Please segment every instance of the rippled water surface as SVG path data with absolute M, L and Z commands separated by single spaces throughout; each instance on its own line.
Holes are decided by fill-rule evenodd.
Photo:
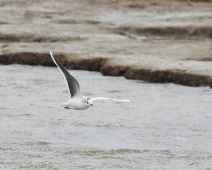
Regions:
M 95 72 L 79 71 L 71 71 L 81 84 L 81 89 L 85 96 L 101 96 L 117 98 L 127 98 L 131 100 L 131 103 L 115 103 L 111 101 L 99 101 L 94 103 L 94 107 L 81 111 L 67 110 L 59 105 L 66 102 L 69 96 L 66 85 L 61 74 L 57 68 L 34 66 L 9 65 L 0 67 L 0 169 L 7 169 L 120 169 L 212 169 L 212 90 L 207 87 L 198 88 L 188 87 L 170 84 L 152 84 L 139 81 L 127 80 L 121 77 L 105 77 L 100 74 Z

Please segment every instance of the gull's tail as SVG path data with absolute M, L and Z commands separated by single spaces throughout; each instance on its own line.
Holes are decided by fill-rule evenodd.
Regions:
M 69 106 L 69 101 L 60 105 L 66 107 Z

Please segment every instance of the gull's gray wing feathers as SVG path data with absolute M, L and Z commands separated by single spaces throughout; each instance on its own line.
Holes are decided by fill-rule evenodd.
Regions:
M 117 102 L 130 102 L 130 100 L 124 99 L 119 100 L 121 99 L 115 99 L 103 97 L 96 97 L 94 98 L 90 98 L 90 99 L 92 102 L 98 100 L 111 100 Z
M 71 97 L 71 98 L 76 97 L 80 97 L 82 96 L 80 91 L 80 87 L 79 83 L 68 71 L 57 59 L 50 50 L 50 55 L 52 59 L 57 66 L 60 70 L 64 77 L 67 83 L 69 92 Z

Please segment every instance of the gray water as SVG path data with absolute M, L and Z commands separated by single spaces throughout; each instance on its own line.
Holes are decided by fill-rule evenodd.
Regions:
M 36 66 L 7 65 L 9 66 L 0 66 L 0 162 L 0 169 L 72 169 L 162 169 L 212 169 L 212 90 L 208 87 L 202 87 L 196 88 L 170 84 L 154 84 L 138 81 L 127 80 L 121 77 L 106 77 L 97 72 L 77 71 L 70 71 L 79 81 L 81 85 L 81 91 L 88 96 L 101 96 L 117 98 L 126 98 L 132 101 L 129 103 L 115 103 L 111 101 L 99 101 L 94 103 L 94 107 L 82 111 L 68 110 L 59 105 L 67 101 L 69 97 L 66 85 L 61 74 L 57 68 L 53 68 Z

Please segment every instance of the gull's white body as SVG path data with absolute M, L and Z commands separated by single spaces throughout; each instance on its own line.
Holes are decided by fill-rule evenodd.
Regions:
M 50 50 L 50 55 L 52 59 L 57 66 L 59 68 L 65 79 L 69 90 L 70 95 L 70 99 L 66 103 L 62 104 L 63 107 L 67 109 L 84 110 L 94 105 L 92 103 L 97 100 L 111 100 L 117 102 L 131 102 L 128 100 L 121 100 L 109 98 L 101 97 L 91 98 L 83 96 L 82 95 L 80 91 L 80 87 L 78 82 L 67 70 L 54 56 Z
M 73 98 L 69 99 L 69 101 L 61 105 L 65 107 L 64 108 L 68 109 L 83 110 L 84 110 L 90 107 L 90 105 L 85 104 L 85 98 Z

